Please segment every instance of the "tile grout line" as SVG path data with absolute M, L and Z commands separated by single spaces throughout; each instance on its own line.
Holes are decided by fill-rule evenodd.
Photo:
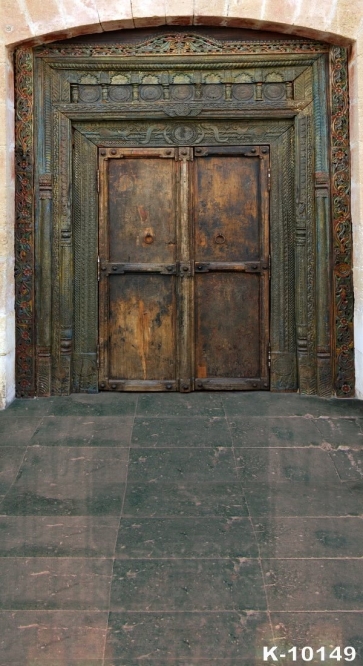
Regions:
M 103 653 L 102 662 L 102 666 L 104 666 L 106 655 L 107 640 L 109 629 L 110 610 L 111 602 L 112 587 L 114 568 L 116 556 L 116 550 L 118 538 L 120 532 L 123 510 L 126 495 L 128 480 L 128 470 L 130 458 L 131 446 L 134 426 L 136 417 L 139 398 L 139 394 L 136 394 L 135 406 L 132 421 L 132 426 L 130 430 L 129 445 L 130 446 L 121 448 L 128 448 L 127 467 L 125 486 L 121 505 L 118 526 L 116 534 L 114 549 L 113 551 L 111 576 L 109 593 L 107 617 L 107 621 Z

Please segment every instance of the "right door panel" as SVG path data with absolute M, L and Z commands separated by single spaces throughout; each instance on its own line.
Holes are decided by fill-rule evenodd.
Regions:
M 195 277 L 195 389 L 269 389 L 268 368 L 269 314 L 269 241 L 268 235 L 269 190 L 269 147 L 246 147 L 239 147 L 195 149 L 194 170 L 194 241 Z

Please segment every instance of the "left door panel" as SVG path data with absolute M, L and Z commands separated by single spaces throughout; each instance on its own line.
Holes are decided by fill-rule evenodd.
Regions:
M 176 279 L 178 202 L 177 181 L 177 166 L 174 149 L 108 149 L 100 149 L 99 161 L 100 195 L 99 267 L 100 291 L 100 316 L 99 385 L 102 390 L 177 390 L 177 288 Z

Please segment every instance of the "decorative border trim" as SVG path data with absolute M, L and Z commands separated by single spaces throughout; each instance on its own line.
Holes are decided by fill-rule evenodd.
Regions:
M 35 393 L 35 341 L 34 278 L 34 241 L 33 188 L 33 55 L 31 47 L 21 47 L 16 50 L 15 59 L 15 90 L 16 94 L 15 111 L 15 149 L 16 171 L 15 200 L 15 297 L 16 319 L 16 397 L 33 397 Z
M 36 55 L 42 56 L 81 56 L 85 57 L 122 55 L 127 56 L 136 56 L 145 55 L 164 56 L 177 55 L 192 56 L 203 54 L 216 55 L 225 53 L 229 55 L 257 54 L 314 53 L 329 52 L 329 46 L 323 43 L 306 41 L 302 39 L 298 40 L 284 40 L 280 42 L 260 41 L 226 41 L 216 40 L 191 33 L 181 33 L 177 34 L 163 34 L 135 44 L 124 44 L 92 45 L 74 44 L 65 46 L 56 44 L 37 50 Z
M 332 47 L 331 52 L 331 152 L 332 186 L 332 224 L 333 246 L 333 279 L 335 346 L 335 388 L 338 396 L 353 397 L 355 388 L 353 323 L 354 305 L 354 299 L 352 269 L 352 234 L 350 192 L 349 114 L 348 72 L 346 48 Z

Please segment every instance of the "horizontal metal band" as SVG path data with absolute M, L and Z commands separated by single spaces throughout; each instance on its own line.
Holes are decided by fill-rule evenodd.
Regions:
M 195 379 L 195 390 L 269 390 L 269 381 L 267 377 L 265 378 L 221 378 L 199 379 Z
M 269 266 L 268 262 L 262 262 L 257 261 L 253 262 L 195 262 L 195 273 L 203 273 L 213 271 L 232 271 L 250 273 L 261 273 L 262 270 L 268 270 Z
M 104 379 L 99 382 L 99 388 L 103 390 L 118 391 L 174 391 L 178 390 L 178 383 L 174 380 L 118 380 Z
M 105 263 L 101 261 L 101 275 L 103 273 L 107 275 L 130 273 L 158 273 L 171 275 L 175 275 L 177 271 L 177 263 L 171 264 L 143 263 L 125 263 L 109 262 Z

